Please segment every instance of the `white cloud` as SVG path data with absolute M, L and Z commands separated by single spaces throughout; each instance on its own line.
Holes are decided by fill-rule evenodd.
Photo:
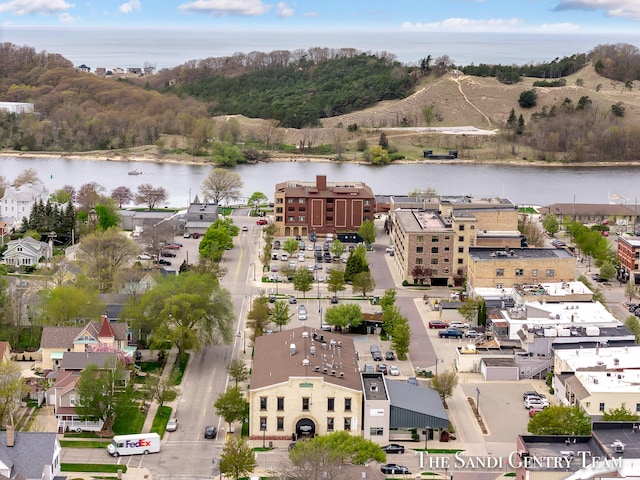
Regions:
M 216 16 L 234 15 L 247 16 L 254 16 L 261 15 L 269 11 L 271 7 L 262 3 L 262 0 L 197 0 L 191 2 L 185 3 L 178 6 L 178 10 L 185 13 L 204 13 Z
M 401 25 L 401 29 L 407 31 L 441 31 L 464 32 L 492 32 L 511 31 L 519 28 L 523 24 L 523 20 L 518 18 L 504 19 L 497 18 L 495 19 L 485 19 L 449 18 L 440 22 L 420 23 L 405 22 Z
M 317 12 L 313 11 L 315 12 L 307 12 L 302 14 L 303 17 L 317 17 L 319 16 Z
M 285 2 L 279 2 L 277 5 L 278 10 L 277 15 L 280 17 L 289 17 L 293 16 L 294 12 L 293 8 L 288 7 Z
M 70 14 L 65 12 L 65 13 L 60 14 L 58 18 L 62 23 L 67 23 L 67 24 L 75 22 L 78 18 L 79 17 L 74 17 Z
M 534 30 L 546 33 L 575 33 L 581 31 L 582 27 L 576 24 L 566 23 L 557 23 L 553 24 L 542 24 Z
M 28 15 L 42 13 L 40 14 L 52 15 L 75 7 L 75 5 L 67 3 L 65 0 L 11 0 L 11 1 L 0 3 L 0 13 L 11 13 L 15 15 Z
M 612 17 L 617 17 L 626 18 L 640 22 L 640 2 L 637 0 L 560 0 L 558 4 L 555 8 L 556 11 L 577 10 L 602 10 Z
M 121 13 L 128 14 L 133 12 L 134 11 L 138 11 L 141 9 L 141 5 L 139 1 L 140 0 L 131 0 L 127 2 L 122 4 L 118 7 L 118 11 Z

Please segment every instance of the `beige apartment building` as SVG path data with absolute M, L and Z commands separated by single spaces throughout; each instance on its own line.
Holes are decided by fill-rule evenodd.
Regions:
M 469 249 L 468 280 L 468 289 L 483 288 L 511 288 L 516 285 L 545 283 L 568 282 L 575 279 L 576 258 L 567 249 L 547 248 L 501 248 L 477 247 Z
M 348 336 L 306 327 L 292 329 L 256 338 L 249 394 L 250 412 L 249 434 L 251 440 L 278 440 L 311 438 L 316 434 L 326 434 L 343 429 L 355 435 L 361 435 L 362 395 L 362 384 L 353 341 Z
M 522 241 L 518 228 L 518 209 L 510 200 L 496 198 L 482 199 L 464 196 L 460 197 L 442 197 L 423 202 L 418 201 L 410 208 L 406 201 L 397 209 L 393 197 L 390 200 L 390 220 L 389 225 L 391 244 L 395 249 L 394 262 L 405 282 L 437 286 L 461 286 L 467 274 L 468 256 L 469 249 L 476 246 L 520 248 Z

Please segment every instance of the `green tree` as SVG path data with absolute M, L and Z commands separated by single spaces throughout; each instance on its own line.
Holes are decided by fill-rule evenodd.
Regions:
M 242 189 L 244 185 L 240 177 L 237 173 L 229 171 L 223 168 L 214 168 L 207 176 L 203 182 L 201 187 L 205 201 L 210 201 L 217 205 L 222 201 L 237 200 L 242 196 Z
M 372 274 L 368 271 L 358 273 L 354 276 L 352 286 L 354 293 L 357 291 L 361 292 L 362 296 L 366 297 L 368 293 L 375 290 L 375 283 Z
M 364 247 L 360 245 L 350 253 L 346 265 L 344 277 L 346 282 L 353 282 L 354 277 L 359 273 L 370 270 L 366 258 L 366 251 Z
M 325 478 L 339 478 L 342 467 L 345 463 L 361 465 L 373 461 L 381 463 L 386 462 L 386 455 L 377 444 L 358 435 L 353 435 L 343 430 L 329 434 L 316 437 L 307 441 L 297 443 L 296 447 L 289 451 L 289 458 L 294 468 L 293 474 L 294 478 L 303 478 L 309 480 L 321 480 Z
M 427 126 L 430 126 L 433 122 L 435 118 L 435 115 L 434 110 L 432 106 L 425 106 L 422 111 L 424 121 Z
M 335 239 L 331 244 L 329 248 L 331 254 L 335 257 L 340 257 L 345 253 L 346 249 L 346 247 L 344 243 L 337 239 Z
M 230 431 L 231 424 L 234 422 L 243 420 L 245 416 L 246 401 L 242 392 L 238 387 L 231 387 L 225 392 L 219 395 L 214 404 L 216 411 L 216 415 L 221 416 L 228 425 Z
M 40 291 L 43 313 L 42 322 L 49 325 L 64 326 L 75 324 L 79 320 L 98 318 L 100 314 L 104 312 L 104 304 L 100 299 L 99 292 L 86 285 L 77 283 Z
M 387 150 L 388 150 L 389 146 L 389 144 L 386 133 L 382 132 L 380 135 L 378 144 L 382 149 Z
M 403 317 L 398 306 L 392 304 L 382 308 L 383 331 L 389 335 L 393 335 L 396 324 L 402 321 Z
M 636 343 L 640 343 L 640 322 L 635 315 L 629 315 L 626 319 L 624 323 L 627 328 L 631 333 L 635 335 L 635 339 Z
M 535 90 L 528 90 L 521 92 L 518 101 L 519 106 L 523 108 L 531 108 L 537 105 L 537 94 Z
M 384 295 L 380 298 L 379 305 L 382 307 L 383 311 L 387 308 L 395 305 L 396 295 L 397 291 L 393 288 L 385 289 Z
M 96 214 L 98 215 L 98 228 L 102 230 L 106 230 L 110 228 L 119 226 L 120 221 L 120 215 L 116 211 L 115 203 L 113 205 L 113 200 L 109 199 L 110 201 L 107 205 L 101 204 L 97 204 L 95 207 Z
M 3 429 L 7 425 L 17 423 L 18 419 L 16 415 L 21 405 L 21 401 L 23 397 L 27 392 L 26 385 L 21 376 L 20 366 L 16 363 L 11 361 L 2 361 L 0 364 L 0 425 Z
M 299 251 L 299 245 L 298 241 L 292 238 L 286 240 L 282 246 L 282 249 L 286 252 L 291 256 L 295 254 L 295 253 Z
M 59 189 L 55 191 L 49 196 L 52 201 L 61 205 L 66 203 L 70 201 L 72 199 L 70 193 L 63 189 Z
M 611 111 L 614 116 L 619 117 L 624 117 L 626 109 L 625 108 L 622 102 L 617 102 L 616 104 L 612 104 L 610 108 Z
M 520 114 L 518 118 L 518 123 L 516 129 L 516 134 L 520 135 L 524 132 L 525 126 L 525 122 L 524 118 L 522 114 Z
M 591 420 L 588 414 L 578 406 L 568 406 L 560 405 L 547 407 L 530 419 L 528 426 L 528 431 L 535 435 L 589 435 L 591 432 Z
M 551 213 L 544 216 L 542 223 L 543 227 L 548 234 L 552 236 L 556 234 L 559 230 L 560 226 L 559 222 L 557 218 L 554 214 Z
M 353 303 L 344 304 L 333 306 L 326 310 L 325 318 L 325 322 L 331 325 L 343 328 L 350 327 L 357 327 L 361 325 L 363 318 L 360 305 Z
M 78 395 L 75 410 L 82 420 L 104 421 L 103 430 L 110 431 L 114 423 L 119 406 L 130 401 L 131 392 L 125 389 L 118 389 L 117 385 L 122 383 L 125 377 L 124 370 L 119 363 L 113 365 L 105 365 L 100 368 L 94 364 L 87 366 L 80 374 L 76 387 Z
M 283 326 L 286 326 L 289 322 L 292 316 L 289 311 L 289 305 L 286 301 L 279 300 L 274 303 L 273 311 L 272 309 L 271 321 L 275 324 L 279 326 L 279 330 L 281 331 Z
M 608 281 L 615 277 L 616 273 L 616 269 L 612 263 L 608 261 L 604 261 L 600 266 L 599 271 L 599 276 L 604 280 Z
M 577 110 L 585 110 L 589 108 L 592 104 L 593 103 L 591 99 L 587 96 L 581 96 L 579 100 L 576 107 Z
M 150 290 L 127 304 L 127 317 L 133 319 L 133 325 L 141 330 L 143 334 L 150 334 L 150 344 L 157 348 L 166 348 L 167 343 L 178 348 L 178 363 L 186 351 L 192 349 L 199 352 L 204 346 L 215 344 L 229 344 L 233 337 L 233 326 L 235 319 L 230 292 L 220 286 L 218 279 L 208 273 L 201 273 L 194 271 L 189 271 L 177 276 L 165 276 Z
M 328 291 L 336 295 L 346 289 L 346 283 L 344 277 L 344 271 L 336 268 L 335 268 L 330 271 L 327 281 L 327 287 Z
M 215 142 L 212 148 L 212 153 L 211 158 L 213 163 L 221 166 L 230 167 L 237 165 L 239 163 L 244 163 L 245 159 L 243 154 L 239 147 L 223 141 L 224 142 Z
M 244 438 L 235 436 L 230 436 L 226 441 L 224 445 L 220 461 L 220 472 L 224 475 L 236 480 L 247 477 L 255 470 L 258 465 L 252 448 L 248 444 Z
M 626 295 L 629 299 L 629 303 L 630 302 L 635 298 L 636 298 L 638 294 L 638 290 L 633 281 L 629 280 L 625 285 L 625 291 L 624 289 L 625 297 Z
M 443 402 L 453 394 L 453 389 L 457 386 L 458 382 L 458 378 L 456 372 L 452 370 L 445 370 L 445 371 L 436 375 L 431 378 L 430 383 L 431 388 L 437 392 L 440 396 Z
M 392 345 L 397 355 L 399 360 L 406 360 L 410 344 L 412 332 L 406 317 L 401 317 L 401 319 L 395 321 L 392 333 Z
M 313 281 L 313 274 L 305 267 L 298 267 L 293 276 L 294 291 L 295 290 L 303 293 L 303 297 L 306 298 L 306 292 L 310 291 L 312 287 Z
M 390 163 L 390 158 L 387 150 L 378 145 L 372 145 L 368 150 L 365 155 L 365 156 L 370 163 L 374 165 L 384 165 Z
M 610 409 L 604 413 L 603 417 L 603 421 L 635 421 L 639 420 L 639 415 L 626 408 L 625 403 L 622 403 L 620 407 Z
M 250 372 L 245 362 L 241 359 L 237 358 L 232 360 L 227 367 L 226 370 L 230 377 L 235 383 L 235 387 L 238 387 L 238 383 L 248 380 L 250 376 Z
M 201 257 L 207 258 L 215 262 L 219 262 L 225 250 L 233 249 L 233 237 L 238 235 L 239 231 L 238 227 L 234 225 L 232 219 L 219 220 L 210 225 L 199 244 L 199 252 Z
M 374 222 L 366 218 L 362 223 L 358 230 L 358 234 L 363 240 L 368 249 L 375 241 L 376 237 L 376 232 Z
M 253 342 L 258 337 L 263 335 L 267 325 L 270 323 L 272 314 L 270 305 L 267 297 L 262 295 L 253 299 L 251 310 L 247 313 L 247 326 L 252 330 L 251 339 Z
M 506 128 L 509 129 L 515 129 L 517 124 L 517 118 L 515 112 L 516 111 L 512 108 L 506 123 Z
M 467 298 L 463 303 L 458 309 L 458 311 L 465 319 L 469 324 L 477 324 L 478 315 L 480 306 L 483 301 L 484 300 L 480 297 L 476 298 Z
M 250 206 L 256 206 L 257 204 L 258 210 L 260 206 L 268 201 L 268 197 L 263 193 L 258 191 L 255 191 L 249 198 L 247 204 Z M 257 210 L 256 213 L 257 215 Z

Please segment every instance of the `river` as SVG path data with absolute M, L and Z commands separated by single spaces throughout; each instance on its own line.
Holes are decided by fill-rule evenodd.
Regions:
M 270 162 L 253 165 L 241 165 L 234 168 L 244 182 L 243 195 L 247 197 L 259 190 L 272 199 L 275 184 L 288 180 L 313 181 L 318 174 L 327 175 L 327 181 L 363 181 L 371 187 L 376 195 L 405 195 L 415 189 L 433 188 L 441 195 L 465 195 L 506 198 L 519 205 L 527 204 L 544 205 L 552 203 L 608 203 L 612 197 L 623 197 L 628 204 L 636 204 L 640 179 L 640 167 L 554 167 L 519 165 L 418 163 L 381 166 L 374 166 L 346 163 L 311 162 L 301 159 L 291 162 Z M 119 186 L 127 186 L 135 191 L 142 182 L 165 187 L 169 194 L 167 206 L 184 208 L 200 190 L 201 183 L 213 167 L 208 165 L 165 163 L 103 161 L 54 157 L 46 158 L 0 157 L 0 175 L 10 182 L 26 168 L 34 168 L 50 192 L 69 184 L 76 188 L 85 183 L 94 181 L 105 187 L 107 193 Z M 128 175 L 129 170 L 142 170 L 141 176 Z

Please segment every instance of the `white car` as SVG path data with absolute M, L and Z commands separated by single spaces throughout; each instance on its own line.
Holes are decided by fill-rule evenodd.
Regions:
M 396 366 L 394 365 L 389 368 L 389 375 L 394 376 L 399 376 L 400 374 L 400 369 Z
M 470 324 L 459 321 L 452 321 L 449 326 L 452 328 L 465 329 L 469 328 L 469 325 Z
M 150 260 L 153 258 L 150 255 L 146 254 L 140 254 L 142 255 L 138 255 L 137 258 L 139 260 Z
M 546 401 L 538 397 L 539 398 L 533 397 L 528 397 L 524 402 L 524 407 L 528 409 L 535 408 L 543 409 L 544 408 L 548 407 L 549 405 L 548 401 Z
M 305 257 L 304 254 L 299 254 L 298 257 L 298 262 L 303 262 L 305 261 Z
M 170 419 L 167 423 L 165 430 L 169 432 L 173 432 L 177 430 L 178 424 L 177 419 Z

